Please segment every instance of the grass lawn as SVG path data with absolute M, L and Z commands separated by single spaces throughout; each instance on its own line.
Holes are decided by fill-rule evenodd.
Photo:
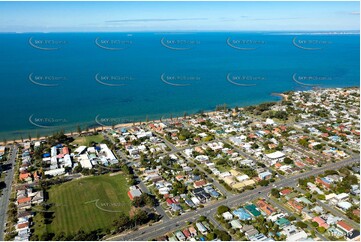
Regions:
M 67 234 L 73 234 L 82 229 L 87 232 L 100 228 L 111 228 L 113 220 L 118 218 L 122 211 L 128 215 L 131 207 L 131 202 L 127 194 L 129 188 L 125 176 L 118 174 L 113 176 L 107 175 L 89 177 L 54 186 L 49 189 L 49 200 L 46 202 L 54 205 L 49 210 L 54 211 L 54 218 L 51 224 L 49 224 L 48 231 L 56 234 L 63 231 Z
M 91 142 L 101 143 L 100 142 L 105 139 L 104 138 L 102 134 L 97 134 L 99 135 L 86 136 L 82 136 L 75 139 L 72 143 L 74 144 L 78 144 L 79 146 L 83 145 L 85 146 L 89 146 Z
M 227 165 L 216 165 L 216 167 L 221 173 L 223 172 L 227 172 L 232 168 Z

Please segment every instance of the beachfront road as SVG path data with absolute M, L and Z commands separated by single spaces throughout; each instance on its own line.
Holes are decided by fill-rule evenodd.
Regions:
M 273 187 L 283 187 L 296 185 L 299 179 L 320 174 L 327 170 L 334 170 L 355 163 L 359 163 L 361 157 L 357 156 L 335 163 L 331 163 L 319 168 L 316 168 L 310 171 L 295 175 L 276 182 L 266 187 L 262 187 L 233 196 L 210 204 L 206 204 L 204 208 L 197 209 L 196 211 L 189 212 L 165 222 L 161 221 L 151 226 L 141 228 L 136 231 L 130 231 L 126 234 L 117 235 L 110 238 L 107 240 L 118 241 L 132 240 L 139 241 L 151 240 L 167 233 L 181 228 L 186 225 L 187 221 L 193 222 L 201 215 L 214 214 L 220 205 L 225 205 L 231 207 L 239 205 L 265 194 L 269 193 Z
M 4 165 L 9 167 L 11 169 L 7 169 L 5 173 L 1 174 L 6 176 L 4 181 L 6 185 L 6 187 L 2 190 L 2 194 L 0 198 L 0 240 L 4 240 L 4 236 L 5 224 L 7 217 L 6 213 L 8 208 L 12 185 L 15 169 L 15 163 L 18 150 L 18 149 L 17 145 L 15 145 L 11 147 L 10 152 L 11 154 L 9 158 L 4 164 Z

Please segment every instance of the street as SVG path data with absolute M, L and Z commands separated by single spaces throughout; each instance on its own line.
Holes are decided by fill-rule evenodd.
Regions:
M 0 198 L 0 240 L 4 240 L 4 236 L 5 224 L 7 218 L 7 214 L 6 213 L 9 203 L 9 201 L 11 193 L 12 183 L 14 179 L 15 167 L 16 158 L 18 150 L 18 149 L 17 145 L 15 145 L 11 147 L 10 151 L 11 155 L 8 161 L 7 161 L 3 164 L 6 165 L 10 164 L 10 169 L 5 173 L 5 181 L 6 187 L 3 191 L 2 189 L 3 194 Z
M 262 187 L 249 191 L 244 192 L 239 195 L 233 196 L 224 200 L 221 200 L 211 204 L 207 205 L 206 204 L 204 208 L 200 208 L 195 211 L 189 212 L 180 216 L 165 222 L 163 221 L 154 225 L 140 229 L 137 231 L 133 231 L 129 234 L 113 236 L 109 240 L 117 241 L 122 240 L 149 240 L 153 239 L 180 228 L 185 225 L 187 221 L 194 221 L 198 216 L 203 214 L 209 211 L 209 216 L 213 216 L 217 209 L 220 205 L 226 205 L 232 207 L 244 203 L 269 192 L 272 190 L 273 186 L 270 185 L 266 187 Z M 337 169 L 341 167 L 349 165 L 353 163 L 359 162 L 359 157 L 355 157 L 336 163 L 331 163 L 324 166 L 307 172 L 301 173 L 291 177 L 286 178 L 282 180 L 275 182 L 274 185 L 278 187 L 284 187 L 294 185 L 298 182 L 298 179 L 320 174 L 327 170 L 333 169 Z

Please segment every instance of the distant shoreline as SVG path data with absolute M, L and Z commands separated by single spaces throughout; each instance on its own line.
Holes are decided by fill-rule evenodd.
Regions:
M 137 122 L 127 123 L 121 123 L 114 125 L 115 130 L 116 129 L 121 128 L 128 128 L 133 126 L 133 124 L 140 123 L 147 123 L 146 121 L 135 121 Z M 285 93 L 292 93 L 296 91 L 292 91 L 286 91 L 282 93 L 276 93 L 278 92 L 271 93 L 271 96 L 277 96 L 283 98 L 279 101 L 284 101 L 282 100 L 288 101 L 288 94 Z M 100 131 L 108 129 L 112 129 L 112 126 L 103 126 L 99 125 L 99 126 L 93 128 L 89 128 L 89 131 L 82 131 L 82 135 L 90 132 L 94 129 L 99 132 Z M 150 122 L 158 122 L 170 120 L 170 118 L 165 118 L 167 119 L 153 119 L 148 121 L 148 123 Z M 74 132 L 69 132 L 65 133 L 65 135 L 70 136 L 79 133 L 76 131 L 72 131 Z M 43 140 L 47 137 L 43 136 L 42 136 L 38 138 L 40 139 L 34 138 L 30 140 L 33 141 Z M 209 115 L 213 115 L 217 112 L 215 111 L 205 111 L 204 113 L 208 114 Z M 361 88 L 359 87 L 351 86 L 353 87 L 345 87 L 340 89 L 346 89 Z M 6 145 L 13 144 L 13 140 L 8 140 Z M 22 143 L 21 139 L 17 139 L 16 138 L 15 143 Z M 189 114 L 191 115 L 186 115 L 187 119 L 188 118 L 192 116 L 196 114 Z M 339 89 L 337 88 L 320 88 L 323 89 Z M 0 141 L 0 145 L 5 145 L 3 141 Z M 25 141 L 29 141 L 28 137 L 23 139 Z M 254 106 L 260 105 L 266 102 L 262 102 Z M 241 106 L 243 107 L 239 107 L 239 108 L 246 107 L 248 106 Z M 308 90 L 311 91 L 315 91 L 313 90 Z
M 273 93 L 270 95 L 274 96 L 277 96 L 282 98 L 282 100 L 288 101 L 288 95 L 284 93 Z

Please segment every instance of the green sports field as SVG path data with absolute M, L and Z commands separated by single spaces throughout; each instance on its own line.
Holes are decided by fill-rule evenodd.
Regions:
M 54 218 L 51 224 L 48 225 L 48 232 L 52 232 L 56 234 L 63 231 L 67 234 L 73 234 L 81 229 L 87 232 L 101 228 L 111 228 L 112 222 L 119 216 L 122 211 L 126 214 L 128 214 L 131 206 L 131 202 L 127 194 L 129 188 L 126 179 L 122 174 L 112 176 L 106 175 L 89 177 L 54 186 L 49 191 L 49 200 L 46 202 L 54 205 L 48 210 L 54 211 Z
M 90 146 L 91 142 L 99 143 L 104 140 L 104 139 L 103 135 L 99 134 L 97 135 L 85 136 L 81 136 L 75 139 L 72 143 L 75 144 L 81 145 Z

